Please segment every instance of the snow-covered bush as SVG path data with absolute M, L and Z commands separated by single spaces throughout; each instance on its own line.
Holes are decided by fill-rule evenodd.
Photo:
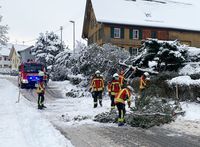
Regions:
M 154 39 L 149 39 L 145 41 L 141 49 L 139 50 L 141 50 L 140 54 L 133 59 L 133 65 L 147 68 L 153 64 L 149 64 L 152 63 L 154 63 L 155 68 L 157 68 L 157 70 L 161 70 L 162 65 L 164 65 L 164 70 L 169 70 L 168 65 L 177 65 L 177 67 L 180 67 L 181 64 L 186 61 L 187 57 L 187 47 L 183 45 L 182 45 L 177 41 L 161 41 Z
M 32 53 L 35 57 L 36 61 L 40 62 L 48 66 L 52 66 L 54 64 L 56 55 L 57 55 L 64 50 L 65 46 L 63 42 L 61 45 L 61 41 L 58 35 L 57 35 L 52 32 L 48 33 L 47 31 L 45 34 L 41 33 L 36 43 L 34 48 L 32 49 Z
M 57 77 L 55 78 L 58 80 L 63 80 L 63 78 L 67 79 L 67 77 L 71 74 L 77 75 L 78 74 L 82 74 L 85 76 L 90 76 L 95 73 L 96 70 L 100 70 L 106 79 L 112 77 L 112 75 L 120 69 L 119 61 L 123 61 L 130 57 L 129 52 L 125 50 L 115 46 L 109 45 L 111 44 L 106 44 L 101 47 L 95 44 L 86 47 L 84 46 L 78 46 L 80 47 L 75 50 L 77 51 L 75 55 L 73 54 L 69 55 L 69 53 L 65 51 L 61 53 L 56 56 L 56 60 L 54 68 L 55 73 L 58 73 L 59 70 L 59 75 L 53 74 L 53 78 Z

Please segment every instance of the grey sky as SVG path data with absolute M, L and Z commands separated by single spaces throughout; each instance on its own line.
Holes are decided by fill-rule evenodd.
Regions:
M 3 24 L 8 24 L 10 29 L 9 30 L 9 37 L 11 42 L 16 43 L 17 40 L 19 43 L 37 38 L 40 32 L 52 31 L 59 30 L 60 26 L 64 26 L 63 35 L 63 39 L 67 45 L 69 45 L 72 49 L 72 24 L 68 20 L 75 20 L 76 24 L 76 40 L 80 40 L 81 38 L 82 29 L 84 13 L 85 6 L 86 0 L 0 0 L 0 4 L 2 7 L 0 10 L 0 14 L 3 15 Z M 35 42 L 27 42 L 24 44 L 32 44 Z M 60 30 L 55 33 L 60 34 Z

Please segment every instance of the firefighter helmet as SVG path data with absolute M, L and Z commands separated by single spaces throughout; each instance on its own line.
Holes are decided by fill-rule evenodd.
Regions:
M 143 74 L 147 77 L 149 77 L 149 73 L 147 72 L 146 72 Z
M 113 78 L 118 77 L 120 76 L 116 73 L 113 75 Z
M 98 70 L 94 73 L 96 74 L 100 74 L 100 71 Z

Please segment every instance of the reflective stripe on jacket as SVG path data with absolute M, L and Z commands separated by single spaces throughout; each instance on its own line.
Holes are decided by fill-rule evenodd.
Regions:
M 93 91 L 102 91 L 104 88 L 104 82 L 102 78 L 100 77 L 101 78 L 96 77 L 92 80 L 91 87 Z
M 111 83 L 111 95 L 115 95 L 118 94 L 121 89 L 121 86 L 119 81 L 117 80 L 113 80 Z
M 121 103 L 125 104 L 126 99 L 129 103 L 131 100 L 131 96 L 130 91 L 126 88 L 123 89 L 116 95 L 115 100 L 116 105 L 117 103 Z

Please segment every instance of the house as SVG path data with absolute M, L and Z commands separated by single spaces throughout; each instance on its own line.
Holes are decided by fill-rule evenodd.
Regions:
M 11 62 L 11 70 L 15 70 L 16 72 L 18 70 L 18 66 L 19 66 L 21 62 L 20 58 L 21 60 L 19 53 L 18 52 L 23 50 L 29 47 L 25 45 L 21 45 L 15 44 L 13 46 L 12 44 L 11 50 L 9 56 L 9 58 Z M 11 45 L 10 43 L 9 45 Z
M 119 0 L 87 0 L 86 3 L 84 21 L 82 34 L 82 38 L 87 39 L 89 44 L 97 43 L 97 44 L 101 45 L 106 43 L 110 43 L 114 45 L 128 49 L 132 54 L 136 53 L 136 49 L 141 46 L 143 41 L 148 38 L 156 38 L 160 40 L 178 40 L 183 43 L 191 46 L 200 47 L 200 20 L 196 17 L 200 12 L 200 4 L 195 0 L 189 0 L 191 1 L 183 0 Z
M 33 60 L 34 62 L 35 58 L 31 53 L 31 49 L 35 46 L 32 46 L 28 47 L 22 50 L 18 51 L 18 53 L 20 57 L 21 62 L 27 62 L 31 60 L 32 62 Z
M 1 46 L 0 49 L 0 69 L 10 69 L 11 65 L 11 63 L 9 57 L 10 49 L 6 46 Z

